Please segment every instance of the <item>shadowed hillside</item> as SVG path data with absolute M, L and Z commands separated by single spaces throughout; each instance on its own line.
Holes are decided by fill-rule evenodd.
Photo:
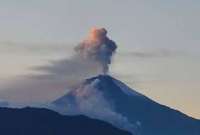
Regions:
M 111 125 L 101 121 L 88 118 L 89 117 L 81 116 L 63 116 L 55 112 L 46 109 L 26 108 L 22 109 L 18 109 L 0 108 L 0 134 L 3 135 L 132 135 L 127 132 L 116 128 Z

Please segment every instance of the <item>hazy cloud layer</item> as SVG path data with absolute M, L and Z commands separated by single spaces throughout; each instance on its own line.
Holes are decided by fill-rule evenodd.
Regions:
M 139 49 L 141 50 L 136 50 L 124 52 L 125 53 L 121 52 L 121 54 L 120 52 L 121 56 L 134 58 L 146 58 L 144 59 L 149 58 L 161 58 L 170 57 L 174 57 L 180 55 L 187 54 L 185 53 L 180 51 L 167 49 L 156 49 L 152 50 L 151 48 L 151 50 L 145 49 Z
M 1 98 L 7 99 L 13 101 L 27 102 L 27 104 L 33 101 L 36 102 L 44 102 L 53 100 L 65 93 L 66 89 L 67 89 L 72 87 L 84 79 L 92 77 L 102 73 L 102 69 L 100 63 L 94 60 L 89 59 L 85 59 L 79 56 L 75 55 L 58 60 L 49 61 L 49 64 L 41 66 L 36 66 L 31 68 L 30 71 L 34 71 L 36 74 L 28 74 L 25 76 L 18 76 L 12 79 L 5 84 L 1 86 Z M 178 55 L 179 53 L 173 51 L 167 50 L 158 50 L 150 51 L 152 50 L 140 51 L 136 51 L 117 54 L 123 57 L 136 58 L 142 58 L 147 59 L 171 57 Z M 130 80 L 134 81 L 132 82 L 137 82 L 137 76 L 136 76 Z M 115 76 L 119 75 L 121 74 L 117 72 Z M 65 51 L 68 52 L 68 50 Z

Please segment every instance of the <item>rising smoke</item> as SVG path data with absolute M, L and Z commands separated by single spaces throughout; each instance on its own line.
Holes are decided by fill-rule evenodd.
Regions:
M 93 60 L 98 62 L 101 64 L 103 73 L 106 74 L 108 71 L 109 64 L 111 64 L 111 58 L 113 54 L 117 48 L 117 46 L 115 42 L 111 40 L 107 37 L 107 33 L 106 29 L 102 28 L 98 29 L 97 28 L 93 28 L 90 32 L 88 38 L 82 42 L 76 47 L 75 46 L 75 51 L 82 57 L 84 58 Z

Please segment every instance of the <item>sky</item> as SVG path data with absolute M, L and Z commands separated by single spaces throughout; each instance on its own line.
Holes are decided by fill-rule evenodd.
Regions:
M 200 102 L 200 34 L 200 15 L 200 1 L 196 0 L 151 0 L 153 1 L 145 0 L 84 0 L 28 0 L 0 0 L 0 61 L 1 66 L 0 75 L 0 99 L 4 100 L 13 101 L 23 100 L 20 96 L 13 94 L 12 89 L 4 89 L 6 85 L 25 75 L 36 74 L 33 68 L 39 66 L 48 65 L 49 61 L 62 59 L 70 56 L 73 52 L 73 47 L 85 38 L 91 27 L 105 27 L 108 31 L 108 36 L 117 43 L 118 49 L 113 59 L 110 71 L 110 74 L 126 83 L 131 87 L 160 103 L 177 109 L 187 114 L 196 118 L 200 118 L 200 110 L 199 106 Z M 34 94 L 41 96 L 31 98 L 25 94 L 24 101 L 30 100 L 35 101 L 51 100 L 64 94 L 64 90 L 53 90 L 44 96 L 38 91 Z

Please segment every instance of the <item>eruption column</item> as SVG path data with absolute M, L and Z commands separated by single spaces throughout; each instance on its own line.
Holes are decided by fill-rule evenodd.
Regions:
M 88 38 L 87 38 L 83 41 L 77 46 L 76 45 L 75 50 L 80 56 L 89 60 L 93 60 L 98 62 L 101 64 L 102 68 L 102 72 L 105 74 L 107 73 L 109 68 L 109 64 L 111 64 L 111 58 L 113 54 L 117 48 L 117 46 L 115 42 L 111 40 L 107 37 L 107 31 L 105 28 L 101 28 L 97 29 L 98 28 L 93 28 L 90 32 Z

